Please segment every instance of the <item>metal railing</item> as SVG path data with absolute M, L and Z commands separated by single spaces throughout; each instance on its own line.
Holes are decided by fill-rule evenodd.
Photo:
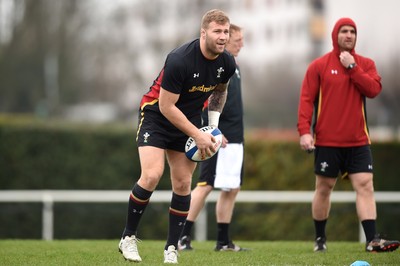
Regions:
M 54 216 L 53 205 L 57 202 L 97 203 L 101 202 L 106 203 L 127 203 L 131 191 L 119 190 L 0 190 L 0 202 L 42 202 L 43 206 L 42 211 L 42 239 L 47 240 L 53 240 L 54 222 Z M 240 191 L 235 202 L 246 203 L 311 203 L 314 191 Z M 207 240 L 207 211 L 205 206 L 196 221 L 195 232 L 195 239 L 199 241 L 203 241 Z M 390 192 L 375 192 L 375 198 L 377 203 L 400 203 L 400 191 L 392 191 Z M 331 198 L 331 203 L 338 202 L 344 203 L 355 202 L 356 196 L 355 192 L 349 191 L 333 191 Z M 155 191 L 151 198 L 151 202 L 168 203 L 171 199 L 171 191 Z M 216 202 L 219 195 L 219 191 L 212 191 L 208 197 L 206 202 Z M 365 237 L 362 227 L 360 225 L 359 234 L 360 242 L 365 242 Z

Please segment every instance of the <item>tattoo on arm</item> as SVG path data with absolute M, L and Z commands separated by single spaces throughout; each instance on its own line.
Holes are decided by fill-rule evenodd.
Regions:
M 209 98 L 209 102 L 208 109 L 211 111 L 215 111 L 222 112 L 222 110 L 225 104 L 227 96 L 227 90 L 229 82 L 225 84 L 218 84 Z

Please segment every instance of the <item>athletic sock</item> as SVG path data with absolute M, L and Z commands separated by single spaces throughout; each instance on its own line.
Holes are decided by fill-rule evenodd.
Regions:
M 177 248 L 177 246 L 181 232 L 189 211 L 191 195 L 181 196 L 173 193 L 169 210 L 169 225 L 167 242 L 165 248 L 166 251 L 171 244 Z
M 186 220 L 186 221 L 184 225 L 183 229 L 181 233 L 180 238 L 184 236 L 191 236 L 192 228 L 195 222 L 193 221 Z
M 327 221 L 327 219 L 319 221 L 314 219 L 314 224 L 316 236 L 316 240 L 318 237 L 325 238 L 326 238 L 325 230 Z
M 136 183 L 134 186 L 130 195 L 128 207 L 128 211 L 125 229 L 122 236 L 123 238 L 126 236 L 136 235 L 137 228 L 143 213 L 149 202 L 152 192 L 145 189 L 141 187 Z
M 366 238 L 367 243 L 368 243 L 374 239 L 376 232 L 376 224 L 375 220 L 363 220 L 362 222 L 361 220 L 362 227 L 363 227 Z
M 228 235 L 229 229 L 229 223 L 218 223 L 217 226 L 217 232 L 218 230 L 217 237 L 217 242 L 222 245 L 227 245 L 229 242 L 229 233 Z

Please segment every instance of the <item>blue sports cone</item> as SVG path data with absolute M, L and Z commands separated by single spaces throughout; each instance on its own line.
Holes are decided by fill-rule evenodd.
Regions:
M 350 266 L 370 266 L 370 264 L 366 261 L 357 261 L 353 262 Z

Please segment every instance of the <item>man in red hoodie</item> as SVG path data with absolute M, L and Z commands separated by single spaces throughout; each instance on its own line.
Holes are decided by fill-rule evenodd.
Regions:
M 374 98 L 382 91 L 381 79 L 372 60 L 357 54 L 354 49 L 357 37 L 357 26 L 351 18 L 341 18 L 335 24 L 332 33 L 333 50 L 312 62 L 307 69 L 302 85 L 299 104 L 297 128 L 300 136 L 300 145 L 302 149 L 310 152 L 315 151 L 314 170 L 316 177 L 315 193 L 312 204 L 312 214 L 314 221 L 316 235 L 314 251 L 323 251 L 327 250 L 325 229 L 330 209 L 330 196 L 340 172 L 342 178 L 349 178 L 356 193 L 356 205 L 358 217 L 363 227 L 367 242 L 365 251 L 372 252 L 393 251 L 399 247 L 400 242 L 382 239 L 380 235 L 376 233 L 376 205 L 374 196 L 372 155 L 370 148 L 370 140 L 366 117 L 366 97 Z

